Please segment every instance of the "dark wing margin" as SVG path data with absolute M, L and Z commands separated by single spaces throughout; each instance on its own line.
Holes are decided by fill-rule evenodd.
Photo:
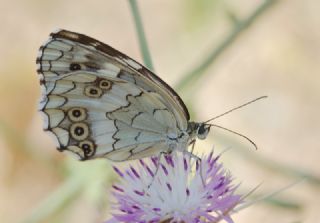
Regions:
M 145 77 L 153 82 L 157 85 L 162 85 L 166 89 L 167 89 L 169 94 L 174 100 L 178 102 L 184 113 L 186 120 L 188 121 L 190 120 L 190 116 L 187 108 L 183 101 L 177 93 L 164 81 L 147 68 L 131 58 L 108 45 L 95 39 L 85 35 L 65 30 L 60 30 L 50 34 L 52 39 L 60 39 L 60 38 L 68 40 L 92 47 L 99 51 L 111 56 L 116 57 L 121 57 L 125 59 L 130 60 L 139 65 L 139 68 L 132 66 L 130 67 L 132 68 Z M 38 63 L 40 58 L 38 58 L 36 63 Z M 41 73 L 41 70 L 38 70 L 38 73 Z

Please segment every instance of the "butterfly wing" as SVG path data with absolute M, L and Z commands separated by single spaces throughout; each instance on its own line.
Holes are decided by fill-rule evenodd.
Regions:
M 174 116 L 158 98 L 156 93 L 148 92 L 129 82 L 118 78 L 107 77 L 106 75 L 101 76 L 93 72 L 76 71 L 71 73 L 63 74 L 56 78 L 46 79 L 44 96 L 40 104 L 40 109 L 43 113 L 46 119 L 44 128 L 54 134 L 58 142 L 58 148 L 62 151 L 66 150 L 74 153 L 84 160 L 99 157 L 106 157 L 112 160 L 118 161 L 147 156 L 149 150 L 163 151 L 167 148 L 165 142 L 167 129 L 171 129 L 175 131 L 176 125 Z
M 60 75 L 77 70 L 94 71 L 99 73 L 103 73 L 129 81 L 148 91 L 156 92 L 160 95 L 160 99 L 165 103 L 175 116 L 180 129 L 187 129 L 187 122 L 190 118 L 187 108 L 179 96 L 171 87 L 145 67 L 131 58 L 107 45 L 99 41 L 87 36 L 65 30 L 59 30 L 59 31 L 51 33 L 48 42 L 41 47 L 37 62 L 39 66 L 38 72 L 41 74 L 48 75 Z
M 174 103 L 177 99 L 173 90 L 166 92 L 166 84 L 141 65 L 108 46 L 82 35 L 65 31 L 51 34 L 51 38 L 41 47 L 37 62 L 41 85 L 43 89 L 42 100 L 39 108 L 43 113 L 46 119 L 45 128 L 53 134 L 57 140 L 58 149 L 62 151 L 66 150 L 78 155 L 82 160 L 100 157 L 106 157 L 112 160 L 119 161 L 139 158 L 157 153 L 169 149 L 166 140 L 166 135 L 169 131 L 174 134 L 186 128 L 188 113 L 184 112 L 185 107 L 179 105 L 179 103 L 183 103 L 179 97 L 178 105 Z

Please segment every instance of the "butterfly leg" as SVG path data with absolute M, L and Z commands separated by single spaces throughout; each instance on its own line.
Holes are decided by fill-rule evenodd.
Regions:
M 202 171 L 202 166 L 201 162 L 202 162 L 201 158 L 193 154 L 195 146 L 196 140 L 194 139 L 188 144 L 192 146 L 191 149 L 191 151 L 190 152 L 186 151 L 185 154 L 186 152 L 189 156 L 189 164 L 191 160 L 191 158 L 197 159 L 196 160 L 197 164 L 195 165 L 200 165 L 199 169 L 200 168 L 201 181 L 202 179 L 203 186 L 205 186 L 205 183 Z M 198 169 L 198 168 L 199 167 L 195 168 Z
M 189 146 L 192 145 L 191 151 L 190 154 L 193 154 L 194 149 L 196 141 L 194 138 L 189 144 Z M 190 156 L 189 161 L 190 162 L 192 157 L 193 156 Z
M 159 170 L 161 162 L 160 163 L 162 155 L 164 156 L 166 155 L 170 155 L 172 151 L 161 151 L 157 157 L 156 169 L 153 176 L 152 180 L 148 186 L 149 189 L 153 183 L 156 176 Z
M 191 158 L 195 159 L 196 161 L 196 172 L 199 168 L 200 174 L 200 175 L 203 186 L 205 186 L 205 181 L 203 176 L 202 165 L 202 159 L 196 155 L 195 155 L 192 153 L 194 148 L 195 141 L 194 139 L 194 142 L 191 142 L 193 146 L 192 145 L 192 149 L 191 152 L 190 152 L 186 150 L 184 153 L 188 154 L 190 158 L 189 161 L 190 164 Z

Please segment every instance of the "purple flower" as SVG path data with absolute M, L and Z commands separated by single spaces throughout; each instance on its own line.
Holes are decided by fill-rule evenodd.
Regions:
M 242 202 L 242 196 L 235 194 L 237 186 L 232 184 L 232 178 L 230 174 L 224 170 L 222 164 L 217 163 L 219 156 L 213 158 L 213 153 L 203 157 L 201 162 L 197 162 L 180 153 L 173 153 L 170 155 L 163 156 L 160 162 L 155 157 L 144 160 L 140 160 L 139 164 L 122 171 L 115 167 L 114 169 L 120 177 L 121 181 L 119 184 L 113 185 L 113 194 L 116 200 L 112 207 L 112 218 L 107 223 L 123 222 L 134 223 L 180 222 L 189 223 L 203 223 L 208 222 L 212 223 L 224 220 L 229 223 L 233 222 L 230 216 L 235 206 Z

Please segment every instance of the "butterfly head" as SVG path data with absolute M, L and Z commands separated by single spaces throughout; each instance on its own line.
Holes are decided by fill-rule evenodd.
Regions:
M 197 137 L 202 140 L 206 138 L 210 130 L 211 125 L 203 123 L 199 123 L 199 125 L 197 129 Z
M 211 125 L 210 124 L 202 123 L 190 122 L 189 125 L 188 130 L 190 135 L 194 136 L 192 137 L 196 137 L 201 140 L 202 140 L 206 138 L 210 130 Z

